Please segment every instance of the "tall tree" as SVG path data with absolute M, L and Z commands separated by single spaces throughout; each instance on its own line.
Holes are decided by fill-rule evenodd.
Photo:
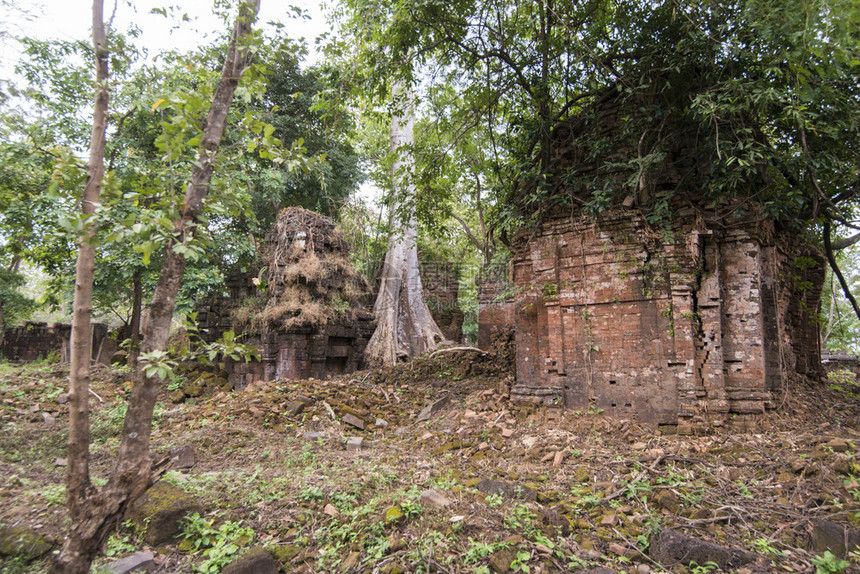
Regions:
M 374 307 L 377 326 L 365 350 L 366 360 L 372 364 L 394 365 L 399 359 L 414 357 L 437 345 L 444 337 L 431 315 L 425 300 L 420 274 L 417 246 L 417 220 L 415 214 L 415 186 L 411 180 L 413 176 L 414 108 L 411 91 L 405 89 L 398 83 L 393 91 L 394 105 L 390 130 L 390 152 L 394 158 L 391 169 L 394 197 L 391 216 L 393 233 L 390 237 L 381 275 L 379 290 Z
M 431 315 L 424 299 L 416 243 L 418 227 L 415 212 L 414 162 L 413 156 L 415 99 L 413 88 L 415 71 L 419 61 L 412 49 L 416 44 L 414 29 L 408 10 L 404 4 L 353 0 L 347 3 L 342 27 L 351 40 L 350 56 L 353 70 L 344 80 L 345 85 L 361 86 L 363 97 L 369 100 L 387 98 L 391 113 L 389 155 L 391 162 L 389 185 L 392 195 L 390 220 L 391 233 L 380 279 L 380 287 L 374 307 L 377 327 L 365 351 L 365 358 L 371 364 L 393 365 L 399 359 L 413 357 L 437 345 L 444 337 Z
M 149 447 L 153 412 L 161 380 L 143 364 L 139 367 L 122 432 L 117 464 L 107 485 L 99 491 L 90 482 L 88 464 L 88 369 L 72 363 L 73 393 L 69 448 L 69 470 L 67 474 L 67 500 L 72 521 L 65 544 L 53 567 L 53 572 L 87 573 L 93 558 L 99 553 L 108 534 L 125 512 L 127 506 L 150 486 L 155 477 Z M 150 319 L 144 334 L 144 354 L 153 362 L 166 348 L 170 324 L 185 265 L 182 245 L 193 238 L 208 192 L 229 110 L 236 88 L 253 52 L 249 43 L 253 22 L 259 9 L 259 0 L 251 0 L 240 5 L 219 81 L 214 93 L 201 140 L 196 162 L 186 189 L 183 206 L 173 223 L 174 237 L 168 244 L 159 278 L 150 308 Z M 104 36 L 101 15 L 101 0 L 94 0 L 94 40 L 97 56 L 104 56 Z M 85 350 L 78 330 L 75 344 L 78 354 Z M 103 169 L 103 142 L 100 155 L 91 165 Z M 77 362 L 89 364 L 89 355 L 79 356 Z M 98 87 L 106 92 L 106 84 L 99 80 Z M 82 308 L 82 317 L 88 318 L 88 308 Z M 81 250 L 86 252 L 85 241 L 81 241 Z
M 96 74 L 95 98 L 87 180 L 80 206 L 84 217 L 84 230 L 79 240 L 73 307 L 69 392 L 70 416 L 68 446 L 68 464 L 66 474 L 66 500 L 72 527 L 57 566 L 68 572 L 88 571 L 93 550 L 87 548 L 89 533 L 77 527 L 86 520 L 92 489 L 89 471 L 89 446 L 90 438 L 88 397 L 92 351 L 91 321 L 93 280 L 95 253 L 93 242 L 96 236 L 96 225 L 93 215 L 98 204 L 104 171 L 104 156 L 108 110 L 108 49 L 103 16 L 103 0 L 94 0 L 92 8 L 92 32 Z

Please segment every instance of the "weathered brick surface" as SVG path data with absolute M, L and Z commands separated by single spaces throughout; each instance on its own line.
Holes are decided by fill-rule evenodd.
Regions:
M 507 327 L 515 325 L 514 308 L 511 285 L 503 278 L 488 279 L 478 280 L 477 288 L 478 304 L 478 327 L 477 346 L 485 351 L 490 349 L 496 335 L 503 332 Z
M 32 361 L 46 357 L 53 353 L 57 353 L 60 360 L 65 362 L 69 361 L 69 343 L 71 336 L 71 325 L 66 323 L 45 323 L 28 321 L 22 325 L 5 329 L 0 352 L 5 359 L 20 361 Z M 103 346 L 108 333 L 108 327 L 101 323 L 92 323 L 92 330 L 93 335 L 92 348 L 93 359 L 99 359 L 99 351 L 104 351 Z M 101 352 L 106 362 L 110 360 L 110 353 Z
M 358 369 L 366 346 L 375 326 L 372 314 L 365 311 L 357 311 L 342 320 L 330 321 L 324 326 L 299 326 L 286 331 L 272 330 L 264 334 L 253 334 L 242 340 L 259 348 L 262 360 L 247 363 L 227 361 L 228 380 L 236 388 L 243 388 L 256 381 L 286 378 L 310 378 L 325 379 L 333 375 L 352 372 Z M 198 307 L 198 322 L 207 340 L 217 340 L 225 331 L 233 329 L 229 311 L 234 301 L 228 298 L 213 298 L 200 303 Z
M 459 342 L 462 338 L 462 328 L 464 320 L 464 314 L 458 304 L 459 292 L 459 271 L 456 265 L 449 262 L 435 262 L 431 261 L 421 266 L 421 276 L 425 300 L 433 318 L 448 341 Z
M 593 405 L 619 417 L 632 417 L 652 423 L 694 427 L 722 421 L 729 414 L 751 417 L 764 411 L 785 388 L 785 381 L 798 376 L 819 376 L 821 368 L 817 329 L 812 314 L 817 308 L 824 275 L 821 255 L 813 248 L 799 242 L 792 234 L 777 232 L 772 225 L 751 219 L 733 221 L 731 226 L 710 227 L 700 218 L 676 219 L 672 241 L 653 231 L 637 210 L 616 208 L 595 219 L 567 215 L 543 222 L 536 235 L 519 238 L 512 259 L 517 337 L 517 383 L 511 394 L 522 400 L 561 404 L 578 410 Z

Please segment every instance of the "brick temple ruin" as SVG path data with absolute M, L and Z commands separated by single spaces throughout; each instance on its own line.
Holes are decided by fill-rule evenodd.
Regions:
M 229 297 L 211 297 L 198 302 L 198 323 L 207 340 L 213 341 L 229 330 L 247 335 L 242 341 L 255 346 L 261 351 L 261 361 L 227 363 L 228 381 L 239 390 L 256 381 L 286 378 L 326 378 L 358 369 L 367 343 L 375 327 L 372 315 L 366 308 L 368 284 L 353 268 L 348 259 L 349 246 L 331 219 L 297 207 L 281 210 L 273 229 L 267 235 L 261 264 L 245 273 L 235 272 L 228 280 Z
M 818 378 L 821 373 L 821 353 L 816 315 L 824 279 L 824 258 L 816 248 L 804 242 L 801 233 L 757 216 L 757 211 L 748 208 L 745 215 L 726 215 L 686 202 L 675 205 L 670 229 L 654 229 L 630 198 L 596 216 L 585 215 L 576 205 L 553 209 L 535 229 L 521 232 L 514 242 L 512 259 L 513 309 L 516 332 L 517 375 L 512 398 L 580 410 L 601 409 L 614 416 L 691 430 L 732 421 L 742 425 L 774 406 L 791 381 L 800 377 Z M 557 163 L 578 161 L 577 150 L 563 149 L 554 156 Z M 674 184 L 671 165 L 657 176 L 664 185 Z M 601 129 L 611 129 L 613 110 L 601 114 Z M 566 193 L 565 184 L 557 182 L 556 192 Z M 505 313 L 504 304 L 495 312 Z

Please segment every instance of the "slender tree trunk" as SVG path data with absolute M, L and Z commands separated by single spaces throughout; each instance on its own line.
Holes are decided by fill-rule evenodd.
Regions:
M 127 363 L 129 367 L 136 368 L 140 349 L 140 329 L 142 305 L 142 278 L 140 269 L 136 269 L 133 274 L 133 298 L 132 313 L 130 323 L 130 337 L 131 343 L 128 355 L 128 359 Z
M 89 220 L 80 239 L 76 270 L 70 352 L 70 375 L 69 392 L 70 418 L 66 478 L 66 499 L 71 525 L 63 550 L 57 562 L 56 572 L 88 572 L 93 549 L 87 544 L 87 534 L 79 528 L 87 513 L 88 500 L 93 490 L 89 473 L 89 448 L 90 436 L 88 403 L 92 346 L 91 324 L 93 279 L 95 256 L 93 245 L 96 233 L 96 224 Z M 94 0 L 92 10 L 93 26 L 92 30 L 96 72 L 96 90 L 88 167 L 88 177 L 80 207 L 85 218 L 91 217 L 99 200 L 101 184 L 103 177 L 108 105 L 108 50 L 103 19 L 103 0 Z
M 149 453 L 152 416 L 159 388 L 159 380 L 145 376 L 139 365 L 136 383 L 133 388 L 122 432 L 117 464 L 107 485 L 99 492 L 86 480 L 81 501 L 72 517 L 72 525 L 63 550 L 54 565 L 53 572 L 84 574 L 89 571 L 92 560 L 100 551 L 109 533 L 123 517 L 128 506 L 153 483 L 155 471 Z M 251 32 L 251 26 L 259 7 L 259 0 L 241 3 L 220 79 L 213 96 L 195 167 L 187 187 L 181 216 L 175 223 L 175 229 L 182 238 L 194 231 L 188 226 L 199 218 L 208 191 L 220 142 L 225 129 L 227 114 L 240 78 L 248 62 L 249 53 L 242 45 Z M 175 303 L 185 266 L 185 258 L 173 251 L 173 245 L 169 243 L 150 309 L 150 319 L 144 332 L 143 351 L 165 350 Z
M 417 223 L 414 211 L 414 190 L 409 180 L 412 167 L 411 151 L 407 148 L 413 144 L 414 121 L 411 94 L 407 94 L 402 86 L 397 85 L 393 94 L 398 108 L 404 108 L 392 116 L 390 138 L 391 152 L 397 155 L 392 167 L 392 176 L 396 198 L 392 210 L 392 235 L 389 240 L 381 277 L 379 291 L 374 308 L 377 327 L 365 351 L 365 358 L 369 364 L 394 365 L 398 359 L 417 356 L 436 345 L 445 338 L 432 317 L 424 299 L 417 255 Z M 404 98 L 408 100 L 405 104 L 396 100 Z
M 831 274 L 830 293 L 830 302 L 827 322 L 823 331 L 821 343 L 822 347 L 826 348 L 827 343 L 834 329 L 835 325 L 836 299 L 837 292 L 836 294 L 835 282 L 833 281 L 833 277 Z
M 831 243 L 830 234 L 831 227 L 830 220 L 825 217 L 823 228 L 823 239 L 826 257 L 834 274 L 838 280 L 845 296 L 849 301 L 856 315 L 860 320 L 860 307 L 852 293 L 849 286 L 837 264 Z

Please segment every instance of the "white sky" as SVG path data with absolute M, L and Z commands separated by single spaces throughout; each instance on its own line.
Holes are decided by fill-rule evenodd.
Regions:
M 163 50 L 174 48 L 188 50 L 215 37 L 225 26 L 213 12 L 211 0 L 160 0 L 105 0 L 105 20 L 115 13 L 114 27 L 119 30 L 125 30 L 130 22 L 136 24 L 143 32 L 137 43 L 147 48 L 151 56 Z M 0 25 L 13 35 L 29 36 L 41 39 L 54 39 L 91 41 L 91 1 L 84 0 L 20 0 L 31 16 L 28 20 L 14 11 L 0 5 Z M 328 29 L 320 0 L 261 0 L 260 23 L 275 21 L 283 23 L 287 34 L 293 38 L 306 37 L 310 53 L 307 60 L 313 61 L 313 40 Z M 0 46 L 0 69 L 3 77 L 9 77 L 19 56 L 14 42 L 4 41 Z M 149 12 L 154 8 L 166 8 L 175 4 L 178 15 L 186 13 L 192 21 L 181 24 L 180 28 L 173 30 L 174 21 Z M 311 20 L 296 20 L 291 6 L 298 6 L 311 16 Z

